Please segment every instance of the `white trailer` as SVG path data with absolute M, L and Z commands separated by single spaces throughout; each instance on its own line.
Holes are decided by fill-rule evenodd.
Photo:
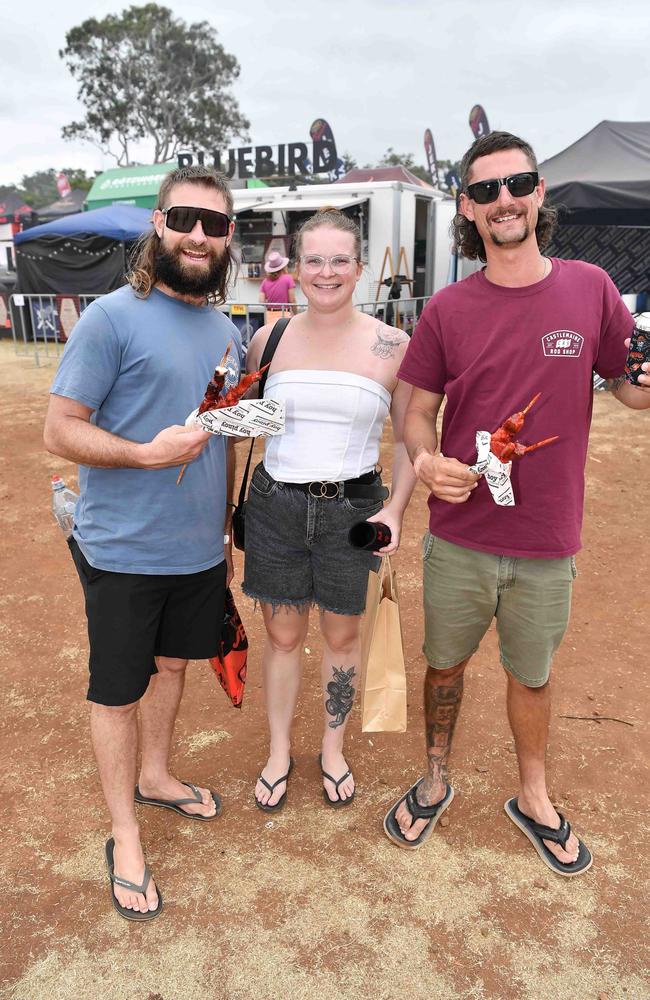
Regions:
M 239 277 L 231 291 L 230 300 L 235 303 L 254 303 L 258 301 L 260 284 L 264 277 L 263 262 L 270 249 L 278 249 L 291 259 L 290 268 L 295 267 L 293 235 L 303 221 L 324 206 L 333 206 L 344 210 L 358 221 L 362 233 L 364 273 L 357 286 L 355 303 L 387 302 L 390 281 L 378 287 L 379 281 L 392 278 L 386 251 L 390 251 L 396 273 L 407 273 L 413 282 L 403 286 L 402 299 L 427 297 L 449 282 L 451 241 L 449 227 L 455 211 L 455 201 L 434 188 L 395 181 L 367 182 L 233 190 L 236 219 L 236 239 L 241 250 L 242 262 Z M 298 287 L 296 296 L 298 303 L 305 301 Z

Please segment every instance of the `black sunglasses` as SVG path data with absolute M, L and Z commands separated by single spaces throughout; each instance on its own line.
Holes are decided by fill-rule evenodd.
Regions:
M 539 181 L 539 174 L 533 171 L 514 174 L 503 178 L 496 178 L 470 184 L 466 188 L 468 196 L 478 204 L 486 204 L 495 202 L 498 198 L 502 186 L 506 186 L 510 194 L 514 197 L 522 197 L 532 194 Z
M 175 206 L 162 211 L 167 227 L 174 231 L 182 233 L 190 233 L 198 221 L 201 222 L 204 234 L 208 237 L 225 237 L 228 233 L 231 220 L 226 214 L 213 210 L 182 206 Z

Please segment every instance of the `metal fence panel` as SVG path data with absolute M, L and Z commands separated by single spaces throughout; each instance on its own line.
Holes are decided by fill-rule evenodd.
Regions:
M 101 295 L 47 294 L 15 294 L 10 295 L 9 305 L 14 351 L 19 356 L 33 356 L 35 365 L 58 363 L 66 341 L 87 305 Z M 260 327 L 281 317 L 305 311 L 305 303 L 242 303 L 228 302 L 218 308 L 238 327 L 245 350 Z M 358 309 L 407 332 L 411 336 L 421 312 L 429 297 L 422 297 L 355 304 Z

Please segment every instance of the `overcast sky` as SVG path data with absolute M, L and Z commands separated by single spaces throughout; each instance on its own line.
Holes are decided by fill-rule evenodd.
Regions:
M 361 164 L 378 160 L 389 145 L 424 164 L 423 131 L 432 128 L 438 157 L 457 159 L 472 141 L 467 117 L 472 104 L 483 103 L 492 128 L 514 131 L 531 141 L 540 160 L 556 154 L 604 119 L 647 121 L 650 55 L 648 44 L 650 21 L 647 0 L 630 0 L 616 5 L 609 0 L 519 0 L 330 0 L 326 3 L 279 0 L 238 0 L 232 3 L 170 0 L 166 5 L 186 21 L 206 20 L 217 29 L 222 45 L 238 58 L 242 72 L 235 91 L 242 112 L 250 119 L 252 144 L 305 141 L 313 118 L 325 117 L 331 124 L 340 153 L 347 152 Z M 115 165 L 86 143 L 63 143 L 60 128 L 84 113 L 76 99 L 76 87 L 57 51 L 65 45 L 65 32 L 85 19 L 120 12 L 128 2 L 100 0 L 90 5 L 84 0 L 28 0 L 13 4 L 11 15 L 0 14 L 2 55 L 0 183 L 18 182 L 23 174 L 50 167 L 80 166 L 91 172 Z

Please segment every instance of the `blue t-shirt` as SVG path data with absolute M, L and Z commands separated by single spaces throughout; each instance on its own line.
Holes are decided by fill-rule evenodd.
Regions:
M 201 403 L 207 384 L 231 341 L 226 388 L 238 381 L 242 360 L 240 335 L 228 318 L 211 306 L 195 307 L 154 289 L 147 299 L 139 299 L 127 285 L 91 304 L 84 312 L 67 344 L 51 392 L 77 401 L 95 410 L 90 420 L 99 427 L 125 439 L 141 443 L 150 442 L 164 427 L 185 422 L 187 415 Z M 187 574 L 206 570 L 224 560 L 223 531 L 226 493 L 225 438 L 214 436 L 197 460 L 191 463 L 178 487 L 178 467 L 155 470 L 79 466 L 80 499 L 77 505 L 73 534 L 88 562 L 94 567 L 116 572 L 144 574 Z

